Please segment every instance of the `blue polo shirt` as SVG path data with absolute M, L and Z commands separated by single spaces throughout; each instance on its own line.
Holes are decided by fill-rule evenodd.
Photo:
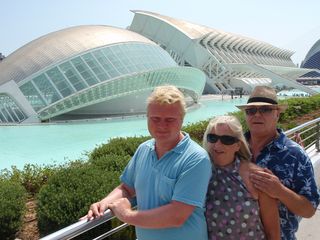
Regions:
M 196 207 L 192 214 L 181 227 L 176 227 L 160 229 L 149 229 L 136 227 L 136 232 L 138 240 L 175 240 L 179 239 L 188 240 L 207 240 L 207 230 L 204 212 L 205 199 L 209 180 L 211 176 L 211 164 L 207 152 L 191 139 L 187 133 L 176 147 L 158 159 L 155 150 L 155 140 L 152 139 L 141 144 L 126 167 L 121 177 L 121 181 L 135 190 L 136 194 L 138 210 L 146 210 L 156 208 L 167 204 L 174 200 L 188 204 Z

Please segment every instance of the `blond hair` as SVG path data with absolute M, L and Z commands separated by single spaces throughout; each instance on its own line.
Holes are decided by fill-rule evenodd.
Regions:
M 209 145 L 207 139 L 207 134 L 211 133 L 212 131 L 216 129 L 217 125 L 222 124 L 226 124 L 230 129 L 232 133 L 231 136 L 235 137 L 239 140 L 240 144 L 240 148 L 238 152 L 236 152 L 236 154 L 241 160 L 245 160 L 249 161 L 251 158 L 251 154 L 246 140 L 244 136 L 243 131 L 241 124 L 238 119 L 234 116 L 228 115 L 224 115 L 226 116 L 218 116 L 210 120 L 203 137 L 203 146 L 209 153 Z
M 173 104 L 178 102 L 181 106 L 181 108 L 183 115 L 184 116 L 186 112 L 186 104 L 184 96 L 182 92 L 176 87 L 172 85 L 166 85 L 162 86 L 156 87 L 149 97 L 148 96 L 147 102 L 148 106 L 150 103 L 167 104 Z

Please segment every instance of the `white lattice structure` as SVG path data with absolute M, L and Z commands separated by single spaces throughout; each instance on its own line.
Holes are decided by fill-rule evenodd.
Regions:
M 294 52 L 273 46 L 267 43 L 249 38 L 200 25 L 195 24 L 154 13 L 145 11 L 136 10 L 133 11 L 135 15 L 129 30 L 137 32 L 155 42 L 165 49 L 175 60 L 178 64 L 196 67 L 204 71 L 207 76 L 207 80 L 206 91 L 215 93 L 233 89 L 240 87 L 249 92 L 257 85 L 276 85 L 281 84 L 289 87 L 296 88 L 314 95 L 316 92 L 296 82 L 296 78 L 312 70 L 309 69 L 301 69 L 296 67 L 290 58 Z

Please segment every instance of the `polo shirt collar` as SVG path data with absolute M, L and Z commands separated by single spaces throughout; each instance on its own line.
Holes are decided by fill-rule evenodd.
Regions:
M 184 152 L 185 149 L 188 144 L 190 137 L 188 133 L 184 132 L 181 133 L 184 135 L 184 136 L 182 140 L 172 149 L 169 151 L 172 151 L 180 154 L 180 153 Z M 154 151 L 155 149 L 155 140 L 153 137 L 147 144 L 147 145 L 150 149 L 150 151 Z

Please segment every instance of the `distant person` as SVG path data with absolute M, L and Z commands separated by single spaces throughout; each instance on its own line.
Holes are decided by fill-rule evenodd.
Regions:
M 103 215 L 104 211 L 109 208 L 115 215 L 120 220 L 136 227 L 136 232 L 138 240 L 207 240 L 207 228 L 204 213 L 204 207 L 207 188 L 211 173 L 211 164 L 207 152 L 191 139 L 188 134 L 181 131 L 186 105 L 183 94 L 174 86 L 162 86 L 156 88 L 148 99 L 147 113 L 148 123 L 148 129 L 153 139 L 146 141 L 140 145 L 121 176 L 121 184 L 117 187 L 102 200 L 91 205 L 85 218 L 90 219 Z M 137 210 L 132 210 L 129 200 L 136 197 L 137 202 Z
M 203 146 L 209 153 L 214 165 L 213 172 L 215 177 L 209 182 L 206 205 L 206 215 L 209 239 L 229 240 L 233 239 L 260 240 L 258 239 L 280 240 L 280 226 L 277 200 L 254 188 L 249 179 L 249 175 L 250 171 L 261 169 L 260 167 L 250 162 L 250 152 L 244 136 L 240 122 L 233 116 L 219 116 L 211 120 L 208 125 L 203 140 Z
M 281 227 L 281 239 L 286 240 L 296 239 L 295 234 L 298 228 L 299 221 L 300 217 L 310 218 L 314 215 L 319 203 L 319 192 L 316 185 L 312 163 L 306 153 L 301 146 L 287 137 L 281 129 L 277 129 L 277 123 L 281 113 L 286 109 L 286 105 L 282 105 L 278 103 L 277 96 L 274 89 L 266 86 L 256 86 L 245 105 L 236 106 L 245 112 L 246 120 L 250 131 L 246 135 L 252 154 L 252 161 L 265 169 L 262 171 L 256 171 L 252 173 L 250 178 L 256 188 L 274 198 L 278 199 L 281 203 L 279 207 L 279 211 Z

